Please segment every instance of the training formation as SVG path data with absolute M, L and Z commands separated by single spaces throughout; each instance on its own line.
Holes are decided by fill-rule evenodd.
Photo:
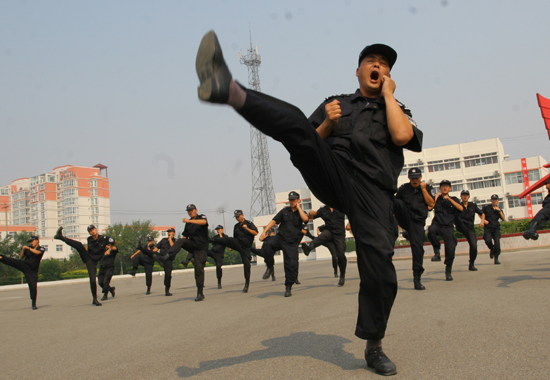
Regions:
M 282 250 L 284 269 L 284 297 L 292 297 L 292 286 L 299 283 L 299 247 L 307 256 L 315 247 L 326 246 L 330 252 L 336 286 L 345 287 L 347 261 L 345 231 L 353 231 L 360 281 L 355 336 L 366 341 L 364 354 L 367 365 L 383 376 L 397 374 L 397 368 L 383 351 L 382 344 L 397 291 L 397 275 L 392 261 L 399 225 L 411 247 L 414 290 L 427 290 L 422 282 L 426 221 L 430 211 L 435 213 L 426 234 L 435 251 L 431 261 L 441 261 L 441 239 L 444 245 L 445 280 L 452 281 L 452 270 L 457 243 L 455 229 L 465 236 L 469 244 L 469 271 L 476 271 L 477 241 L 474 230 L 476 213 L 480 217 L 484 240 L 496 265 L 500 264 L 500 220 L 507 218 L 499 207 L 499 195 L 492 195 L 491 203 L 481 208 L 470 200 L 470 191 L 463 190 L 458 198 L 450 195 L 452 187 L 449 180 L 441 181 L 437 190 L 422 180 L 420 168 L 409 168 L 408 173 L 409 182 L 397 188 L 397 181 L 404 164 L 403 149 L 422 152 L 423 133 L 412 118 L 411 110 L 393 97 L 397 85 L 390 75 L 397 58 L 395 50 L 384 44 L 367 45 L 359 54 L 356 72 L 359 88 L 353 93 L 330 96 L 323 101 L 309 118 L 293 105 L 259 92 L 245 88 L 234 80 L 227 66 L 216 34 L 211 30 L 202 38 L 196 58 L 196 68 L 200 83 L 198 90 L 199 99 L 206 102 L 228 105 L 260 131 L 283 144 L 311 191 L 325 206 L 307 213 L 302 209 L 300 194 L 292 190 L 288 195 L 288 206 L 280 210 L 261 232 L 239 209 L 234 211 L 235 224 L 231 238 L 220 224 L 215 227 L 216 235 L 210 238 L 207 216 L 199 213 L 194 203 L 187 205 L 182 236 L 177 237 L 174 228 L 167 229 L 168 236 L 155 244 L 154 238 L 148 237 L 146 242 L 138 241 L 131 257 L 134 276 L 140 265 L 145 269 L 146 294 L 151 294 L 153 265 L 156 261 L 163 267 L 165 296 L 170 296 L 173 262 L 182 248 L 189 254 L 182 262 L 185 267 L 192 262 L 197 290 L 195 301 L 204 301 L 205 266 L 208 256 L 215 261 L 218 289 L 222 289 L 223 260 L 226 247 L 239 253 L 243 264 L 244 286 L 241 292 L 248 293 L 250 286 L 252 255 L 262 257 L 266 266 L 262 279 L 275 281 L 274 255 Z M 88 270 L 93 305 L 101 306 L 101 302 L 115 296 L 115 288 L 110 284 L 118 251 L 115 239 L 101 235 L 95 225 L 89 225 L 87 244 L 65 237 L 61 226 L 54 237 L 75 249 Z M 0 256 L 0 262 L 20 270 L 26 277 L 32 302 L 32 309 L 36 311 L 38 268 L 44 252 L 37 236 L 32 236 L 28 246 L 23 246 L 20 254 L 21 260 Z M 523 235 L 525 239 L 538 239 L 537 228 L 550 219 L 550 193 L 544 200 L 542 208 Z M 308 220 L 320 218 L 325 222 L 314 237 L 307 229 Z M 254 248 L 254 240 L 258 233 L 262 248 Z M 104 296 L 98 300 L 97 281 Z M 311 243 L 300 243 L 305 235 L 311 239 Z M 550 179 L 545 186 L 550 191 Z

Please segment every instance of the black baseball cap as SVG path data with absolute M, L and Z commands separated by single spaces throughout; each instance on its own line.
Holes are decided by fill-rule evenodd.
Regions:
M 148 236 L 147 239 L 147 241 L 154 241 L 155 240 L 152 236 Z
M 215 228 L 215 230 L 223 229 L 224 227 L 220 225 L 217 225 Z
M 175 229 L 174 228 L 170 228 L 165 232 L 175 232 Z
M 467 190 L 462 190 L 461 193 L 461 195 L 470 195 L 469 191 Z
M 442 187 L 440 186 L 447 185 L 452 186 L 450 181 L 448 180 L 443 180 L 441 181 L 439 186 Z
M 196 207 L 194 204 L 190 204 L 186 206 L 186 211 L 190 211 L 197 208 Z
M 497 199 L 498 201 L 499 197 L 497 194 L 493 194 L 492 196 L 491 194 L 491 201 L 493 199 Z
M 298 193 L 294 191 L 290 191 L 288 195 L 288 199 L 291 200 L 300 199 L 300 197 L 299 193 Z
M 408 178 L 412 179 L 419 178 L 422 176 L 422 173 L 420 169 L 416 167 L 409 169 L 408 174 Z
M 358 66 L 360 66 L 362 61 L 364 57 L 370 54 L 380 54 L 384 56 L 388 61 L 389 66 L 391 70 L 396 61 L 397 57 L 396 51 L 392 48 L 386 45 L 382 44 L 372 44 L 374 45 L 369 45 L 364 48 L 359 55 Z
M 234 217 L 236 218 L 241 215 L 243 215 L 243 211 L 241 210 L 235 210 L 234 213 Z
M 87 227 L 87 231 L 89 232 L 97 227 L 94 225 L 90 225 Z
M 29 243 L 35 240 L 39 240 L 38 236 L 30 236 L 29 240 L 27 242 Z

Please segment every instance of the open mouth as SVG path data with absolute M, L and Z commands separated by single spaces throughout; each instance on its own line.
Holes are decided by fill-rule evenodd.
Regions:
M 379 78 L 379 72 L 375 71 L 372 71 L 370 75 L 370 79 L 374 81 L 377 81 Z

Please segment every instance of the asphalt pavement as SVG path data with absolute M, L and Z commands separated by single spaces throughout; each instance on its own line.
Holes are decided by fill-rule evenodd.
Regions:
M 299 278 L 302 284 L 293 286 L 293 297 L 284 298 L 284 275 L 282 265 L 276 265 L 276 282 L 261 279 L 265 266 L 253 266 L 251 287 L 247 294 L 241 293 L 244 281 L 242 267 L 224 267 L 223 289 L 218 289 L 214 270 L 206 272 L 205 302 L 194 302 L 196 291 L 192 270 L 179 272 L 173 276 L 172 297 L 164 297 L 163 277 L 155 273 L 151 295 L 145 295 L 145 278 L 121 276 L 113 280 L 117 295 L 99 307 L 92 306 L 88 281 L 41 285 L 38 291 L 38 311 L 31 311 L 28 289 L 4 287 L 0 291 L 0 379 L 293 379 L 381 379 L 366 365 L 363 356 L 365 342 L 354 336 L 357 309 L 358 273 L 355 263 L 349 263 L 345 287 L 337 287 L 330 261 L 301 261 Z M 468 256 L 457 256 L 451 282 L 444 281 L 444 263 L 425 260 L 424 291 L 413 290 L 411 260 L 394 260 L 400 284 L 384 342 L 384 351 L 397 364 L 398 373 L 393 379 L 549 379 L 550 373 L 550 249 L 503 252 L 500 265 L 494 265 L 487 254 L 480 255 L 476 263 L 479 272 L 468 272 Z

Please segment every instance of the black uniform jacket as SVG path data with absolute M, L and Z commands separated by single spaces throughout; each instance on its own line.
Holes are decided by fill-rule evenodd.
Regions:
M 421 187 L 419 186 L 415 188 L 409 183 L 405 183 L 399 187 L 399 189 L 396 195 L 396 199 L 401 199 L 405 204 L 407 208 L 410 212 L 411 217 L 415 220 L 421 222 L 425 222 L 429 212 L 428 207 L 424 198 L 423 192 Z M 426 189 L 429 195 L 433 197 L 433 189 L 431 185 L 426 185 Z
M 303 221 L 298 210 L 293 212 L 290 206 L 289 206 L 282 209 L 273 219 L 278 225 L 279 223 L 278 235 L 280 235 L 286 243 L 293 245 L 298 245 L 302 238 L 303 237 L 302 230 Z
M 28 249 L 25 249 L 23 253 L 24 254 L 24 258 L 23 260 L 26 265 L 33 271 L 38 272 L 40 262 L 44 254 L 45 250 L 45 248 L 40 245 L 33 249 L 40 251 L 41 252 L 40 254 L 36 254 L 32 252 Z
M 94 239 L 91 235 L 87 239 L 88 253 L 91 259 L 95 261 L 100 261 L 104 255 L 105 251 L 105 246 L 114 242 L 114 240 L 106 236 L 98 235 L 98 239 Z
M 437 199 L 435 203 L 434 209 L 435 215 L 432 223 L 435 223 L 446 227 L 454 225 L 454 218 L 461 212 L 457 209 L 456 209 L 450 201 L 444 200 L 441 194 Z M 455 197 L 451 197 L 456 203 L 460 203 L 459 199 Z
M 115 259 L 118 252 L 118 249 L 115 248 L 111 250 L 109 255 L 103 255 L 100 262 L 100 266 L 105 268 L 114 267 Z
M 226 247 L 223 245 L 214 243 L 212 246 L 211 250 L 214 254 L 224 256 L 225 250 Z M 222 235 L 223 238 L 227 238 L 229 236 L 224 233 Z M 218 236 L 220 235 L 215 235 Z
M 474 227 L 475 218 L 475 214 L 481 216 L 483 212 L 481 210 L 474 202 L 468 202 L 468 206 L 464 207 L 464 202 L 459 202 L 465 209 L 459 213 L 458 217 L 463 226 L 467 229 L 472 230 Z
M 209 240 L 208 231 L 208 221 L 205 225 L 201 225 L 190 223 L 186 223 L 184 230 L 182 235 L 190 240 L 197 249 L 208 250 L 208 238 Z M 198 220 L 203 219 L 207 221 L 206 215 L 202 214 L 198 214 L 194 220 Z
M 502 211 L 495 210 L 491 204 L 488 205 L 485 205 L 482 209 L 482 213 L 485 214 L 485 220 L 489 221 L 490 222 L 483 227 L 487 228 L 500 228 L 500 227 L 499 219 L 501 218 L 500 213 Z
M 250 229 L 254 231 L 258 232 L 257 227 L 251 222 L 245 219 L 242 224 L 238 223 L 235 224 L 233 233 L 233 237 L 236 238 L 241 246 L 249 248 L 251 247 L 254 240 L 255 235 L 252 234 L 242 226 L 246 225 Z
M 322 218 L 325 223 L 325 227 L 334 235 L 339 236 L 345 236 L 345 214 L 335 209 L 331 210 L 329 206 L 324 206 L 318 209 L 314 218 Z
M 385 101 L 383 97 L 373 99 L 364 97 L 359 89 L 353 94 L 332 96 L 326 99 L 309 118 L 310 123 L 315 130 L 326 119 L 325 105 L 336 99 L 340 102 L 342 115 L 333 129 L 330 135 L 325 141 L 334 151 L 350 163 L 352 169 L 357 171 L 367 180 L 374 183 L 382 189 L 392 194 L 397 191 L 397 180 L 404 163 L 403 148 L 417 152 L 421 152 L 423 135 L 416 125 L 409 109 L 399 102 L 401 108 L 413 125 L 414 135 L 406 145 L 401 147 L 394 144 L 388 129 L 387 122 Z

